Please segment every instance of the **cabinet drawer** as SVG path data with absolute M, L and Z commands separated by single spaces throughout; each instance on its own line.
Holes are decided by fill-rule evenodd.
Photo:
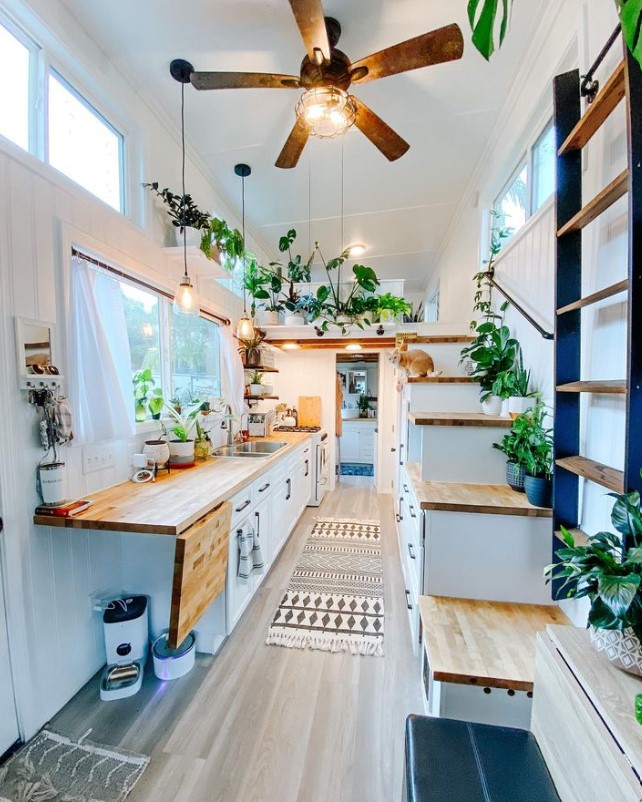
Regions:
M 197 522 L 176 538 L 173 584 L 169 635 L 168 639 L 170 648 L 175 648 L 181 643 L 211 604 L 225 588 L 228 557 L 228 540 L 232 508 L 230 503 L 226 502 Z
M 253 485 L 248 485 L 230 500 L 231 510 L 231 527 L 235 527 L 250 511 L 254 503 L 253 492 Z

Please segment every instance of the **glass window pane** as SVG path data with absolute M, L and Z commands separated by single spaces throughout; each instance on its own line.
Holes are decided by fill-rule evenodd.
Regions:
M 122 137 L 93 109 L 81 100 L 61 79 L 52 73 L 49 76 L 49 162 L 53 166 L 116 209 L 121 211 L 121 147 Z
M 26 150 L 29 149 L 29 90 L 30 50 L 4 27 L 0 24 L 0 134 Z
M 133 384 L 133 390 L 136 403 L 136 421 L 142 421 L 151 417 L 150 402 L 156 395 L 156 391 L 162 388 L 160 345 L 160 315 L 159 297 L 124 282 L 120 282 L 124 303 L 125 316 L 132 361 L 132 378 L 137 375 L 144 380 Z M 157 414 L 156 408 L 152 402 L 153 413 Z
M 183 403 L 198 399 L 205 399 L 212 396 L 219 397 L 221 392 L 220 373 L 220 351 L 218 325 L 201 317 L 194 318 L 176 313 L 172 306 L 171 320 L 172 377 L 171 381 L 172 395 Z
M 495 208 L 498 214 L 497 224 L 502 228 L 510 228 L 512 235 L 526 223 L 528 169 L 525 163 L 521 168 L 508 187 L 496 201 Z
M 553 194 L 555 186 L 555 129 L 551 123 L 545 130 L 534 146 L 533 151 L 533 212 L 541 207 L 549 197 Z

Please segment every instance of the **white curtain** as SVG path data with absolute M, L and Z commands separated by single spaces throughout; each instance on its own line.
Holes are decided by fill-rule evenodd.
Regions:
M 233 336 L 231 325 L 224 325 L 219 328 L 220 335 L 222 366 L 222 393 L 226 403 L 230 404 L 233 414 L 239 417 L 244 409 L 244 374 L 242 361 L 238 349 L 238 345 Z
M 83 259 L 73 256 L 71 269 L 69 360 L 69 380 L 70 398 L 75 418 L 74 429 L 76 442 L 85 443 L 111 439 L 125 439 L 133 436 L 135 431 L 130 348 L 127 332 L 122 293 L 118 282 L 107 273 L 93 268 Z

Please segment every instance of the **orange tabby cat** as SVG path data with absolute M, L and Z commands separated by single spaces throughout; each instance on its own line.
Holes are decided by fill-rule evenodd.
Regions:
M 430 355 L 423 350 L 417 349 L 402 351 L 395 349 L 390 356 L 390 361 L 407 377 L 417 378 L 424 377 L 436 377 L 441 375 L 442 371 L 435 371 L 434 361 Z

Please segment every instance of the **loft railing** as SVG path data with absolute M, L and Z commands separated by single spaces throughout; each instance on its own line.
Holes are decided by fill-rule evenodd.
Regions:
M 485 277 L 493 287 L 504 296 L 511 306 L 521 314 L 538 332 L 545 340 L 554 340 L 554 334 L 548 331 L 542 326 L 498 283 L 494 277 L 494 270 L 486 271 Z

